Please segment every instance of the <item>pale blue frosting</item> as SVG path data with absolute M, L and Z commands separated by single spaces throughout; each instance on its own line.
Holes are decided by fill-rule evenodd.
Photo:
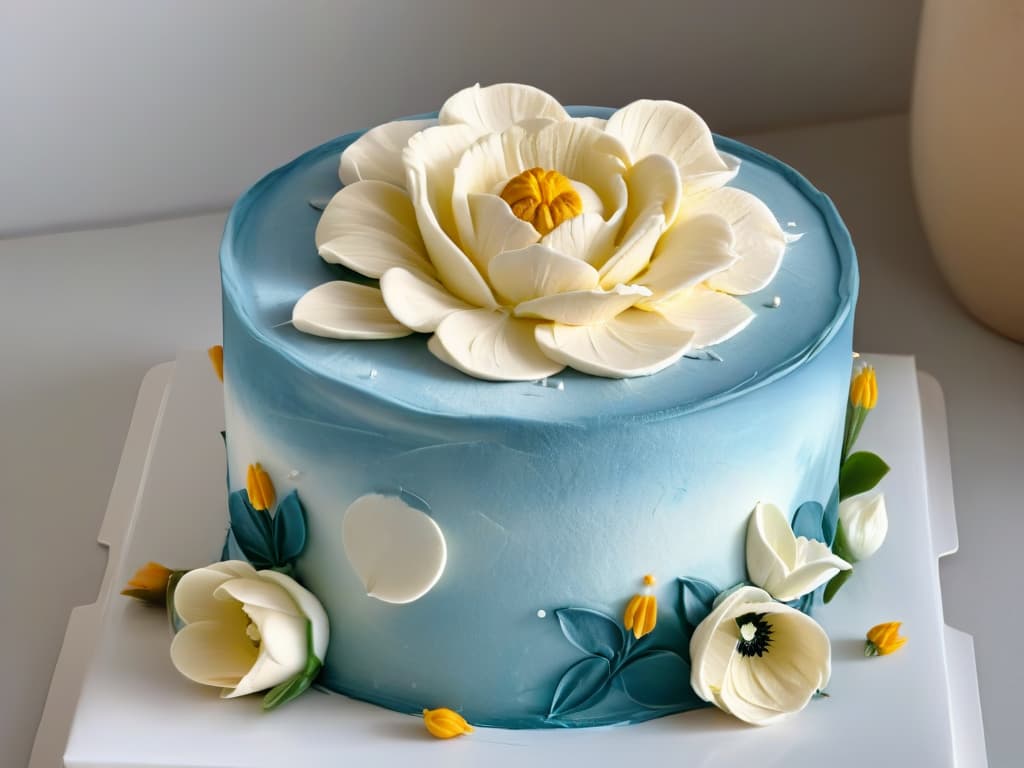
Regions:
M 610 381 L 565 370 L 545 386 L 535 383 L 490 383 L 469 378 L 433 358 L 422 335 L 392 341 L 342 342 L 300 334 L 289 325 L 293 305 L 307 290 L 328 280 L 358 276 L 318 258 L 312 237 L 319 215 L 308 201 L 329 198 L 338 188 L 338 156 L 358 133 L 325 144 L 264 178 L 239 201 L 229 218 L 221 252 L 230 487 L 242 487 L 247 463 L 261 461 L 283 494 L 296 487 L 309 515 L 310 538 L 297 572 L 328 609 L 333 633 L 323 680 L 328 687 L 404 711 L 441 706 L 459 709 L 471 722 L 521 728 L 636 721 L 695 706 L 692 691 L 681 685 L 678 698 L 654 708 L 637 703 L 615 683 L 586 710 L 557 719 L 546 718 L 560 677 L 587 655 L 567 640 L 554 613 L 560 608 L 592 608 L 617 619 L 646 572 L 659 576 L 660 624 L 647 643 L 685 655 L 674 578 L 695 575 L 725 587 L 743 579 L 743 535 L 748 513 L 760 499 L 791 510 L 804 501 L 827 502 L 835 484 L 849 374 L 857 270 L 850 238 L 830 201 L 788 166 L 736 142 L 716 137 L 719 148 L 743 161 L 734 185 L 754 193 L 770 207 L 786 231 L 803 237 L 788 246 L 779 274 L 765 291 L 741 299 L 758 315 L 746 331 L 713 349 L 721 359 L 687 359 L 652 377 Z M 340 518 L 350 503 L 365 493 L 406 493 L 422 499 L 447 538 L 448 566 L 436 587 L 417 602 L 398 607 L 369 598 L 345 559 Z M 576 108 L 571 113 L 607 116 L 611 110 Z

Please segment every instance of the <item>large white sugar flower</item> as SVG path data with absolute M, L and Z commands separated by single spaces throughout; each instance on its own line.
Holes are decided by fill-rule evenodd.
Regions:
M 767 591 L 779 601 L 793 601 L 826 583 L 842 570 L 849 570 L 852 566 L 836 555 L 822 542 L 795 535 L 783 512 L 775 505 L 758 503 L 749 519 L 746 541 L 747 570 L 751 582 Z
M 222 688 L 222 697 L 231 698 L 269 689 L 292 678 L 309 667 L 311 651 L 317 666 L 323 661 L 329 638 L 328 619 L 322 606 L 312 594 L 286 575 L 273 571 L 257 571 L 244 561 L 227 561 L 187 572 L 181 579 L 174 593 L 174 607 L 186 624 L 175 636 L 171 646 L 171 660 L 180 673 L 198 683 Z
M 320 257 L 379 280 L 380 289 L 337 280 L 312 289 L 294 306 L 293 323 L 300 331 L 343 339 L 389 339 L 415 332 L 432 333 L 428 347 L 437 358 L 471 376 L 492 380 L 533 380 L 554 374 L 566 366 L 601 377 L 650 375 L 676 362 L 690 348 L 716 344 L 745 328 L 754 314 L 731 295 L 763 289 L 777 271 L 787 239 L 769 209 L 752 194 L 723 186 L 736 174 L 736 165 L 717 153 L 708 126 L 688 108 L 667 101 L 636 101 L 607 119 L 573 118 L 549 95 L 527 85 L 503 84 L 462 90 L 445 102 L 437 121 L 398 121 L 369 130 L 343 153 L 340 165 L 342 188 L 326 207 L 315 235 Z
M 842 501 L 839 506 L 839 518 L 842 528 L 846 551 L 854 561 L 864 560 L 872 556 L 881 546 L 887 536 L 888 528 L 888 519 L 883 493 L 872 495 L 859 495 Z
M 823 629 L 809 616 L 775 601 L 764 591 L 755 587 L 745 586 L 719 597 L 714 609 L 695 629 L 690 642 L 691 668 L 691 685 L 698 696 L 743 721 L 757 725 L 767 725 L 789 714 L 803 709 L 815 693 L 826 685 L 830 677 L 831 653 L 829 639 Z

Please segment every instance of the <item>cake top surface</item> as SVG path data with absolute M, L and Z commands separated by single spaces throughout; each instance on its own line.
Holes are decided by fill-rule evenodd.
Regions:
M 362 134 L 357 132 L 333 139 L 265 177 L 239 199 L 228 220 L 220 257 L 226 312 L 234 311 L 248 333 L 300 368 L 358 394 L 416 412 L 444 417 L 581 423 L 618 418 L 656 418 L 705 408 L 773 381 L 812 358 L 852 314 L 859 279 L 851 240 L 831 201 L 785 164 L 736 141 L 715 136 L 717 150 L 740 161 L 739 172 L 728 185 L 752 193 L 768 206 L 789 239 L 778 273 L 764 289 L 737 297 L 756 315 L 741 333 L 709 348 L 691 350 L 681 360 L 651 376 L 620 379 L 600 378 L 567 368 L 545 380 L 495 383 L 471 378 L 434 357 L 420 334 L 383 341 L 339 340 L 304 334 L 291 325 L 295 303 L 315 286 L 338 280 L 372 282 L 339 264 L 328 264 L 318 256 L 314 236 L 321 213 L 313 205 L 331 198 L 341 186 L 338 174 L 340 154 Z M 613 109 L 570 106 L 570 115 L 608 118 Z

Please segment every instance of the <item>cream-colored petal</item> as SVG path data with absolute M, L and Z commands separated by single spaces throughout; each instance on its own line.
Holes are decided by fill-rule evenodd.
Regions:
M 722 709 L 737 718 L 751 725 L 768 725 L 783 718 L 786 714 L 778 709 L 761 706 L 749 700 L 744 694 L 749 686 L 743 687 L 749 676 L 744 673 L 749 669 L 743 656 L 737 653 L 731 657 L 718 697 L 718 702 Z
M 298 616 L 302 614 L 298 607 L 291 598 L 289 594 L 278 585 L 258 578 L 242 578 L 230 579 L 219 586 L 213 595 L 217 598 L 222 599 L 226 596 L 244 604 L 244 608 L 248 613 L 252 607 L 257 607 Z
M 616 229 L 597 214 L 585 212 L 562 223 L 540 240 L 540 244 L 565 255 L 595 265 L 603 263 L 608 257 L 614 245 Z
M 671 296 L 698 284 L 710 276 L 728 268 L 738 260 L 732 249 L 733 237 L 731 228 L 725 220 L 710 213 L 683 219 L 662 236 L 655 247 L 653 256 L 647 268 L 635 281 L 650 288 L 653 294 L 652 303 Z
M 606 131 L 620 139 L 629 151 L 634 163 L 652 154 L 665 155 L 678 165 L 684 184 L 688 176 L 728 170 L 728 166 L 716 150 L 711 132 L 706 124 L 695 112 L 677 103 L 666 101 L 640 100 L 626 106 L 614 113 L 607 123 Z
M 212 566 L 189 571 L 179 581 L 174 594 L 174 607 L 180 617 L 187 623 L 211 620 L 216 621 L 236 621 L 241 619 L 239 605 L 229 600 L 217 599 L 214 595 L 218 587 L 242 573 L 255 577 L 256 571 L 246 563 L 242 563 L 249 573 L 233 566 L 241 561 L 229 561 L 216 565 L 229 567 L 221 568 Z
M 471 232 L 471 240 L 467 248 L 482 274 L 487 274 L 491 260 L 497 255 L 505 251 L 522 249 L 535 243 L 540 239 L 540 235 L 532 225 L 516 217 L 507 203 L 501 198 L 495 195 L 483 193 L 470 193 L 467 201 L 472 223 Z
M 329 263 L 339 263 L 370 278 L 378 278 L 388 269 L 396 266 L 430 275 L 435 274 L 419 231 L 412 203 L 405 191 L 391 184 L 379 181 L 362 181 L 341 189 L 331 200 L 320 219 L 315 237 L 319 255 Z
M 727 166 L 725 170 L 712 171 L 690 174 L 683 181 L 683 194 L 684 198 L 697 196 L 724 186 L 734 179 L 739 171 L 741 163 L 740 159 L 728 154 L 720 152 L 719 156 Z
M 748 575 L 751 582 L 763 588 L 778 598 L 778 591 L 782 589 L 796 559 L 796 542 L 794 534 L 780 509 L 770 504 L 758 503 L 748 521 L 746 540 L 746 560 Z
M 411 334 L 411 330 L 395 320 L 386 307 L 379 289 L 344 281 L 333 281 L 313 288 L 300 298 L 293 309 L 292 322 L 297 330 L 314 335 L 340 339 L 380 339 L 397 338 Z
M 477 244 L 473 213 L 470 207 L 470 195 L 490 194 L 499 198 L 508 180 L 520 172 L 509 167 L 500 134 L 488 134 L 469 146 L 461 156 L 453 172 L 450 203 L 457 233 L 471 255 L 476 256 Z M 516 134 L 524 133 L 524 129 L 514 128 Z M 477 258 L 478 265 L 481 260 Z
M 755 315 L 746 305 L 731 296 L 699 286 L 695 287 L 650 307 L 674 324 L 695 331 L 693 347 L 700 348 L 720 343 L 740 332 L 754 319 Z
M 518 250 L 501 252 L 490 261 L 489 272 L 491 283 L 497 293 L 513 306 L 534 298 L 572 291 L 593 289 L 598 285 L 598 272 L 587 263 L 539 244 Z
M 595 128 L 599 130 L 605 130 L 607 123 L 607 119 L 588 116 L 578 117 L 570 118 L 573 120 L 589 127 Z
M 841 558 L 831 553 L 830 549 L 823 543 L 798 536 L 796 540 L 797 550 L 797 564 L 786 577 L 782 584 L 777 587 L 775 591 L 769 590 L 777 600 L 786 601 L 794 600 L 814 590 L 828 582 L 841 571 L 850 570 L 852 566 Z
M 425 276 L 396 267 L 384 273 L 380 280 L 380 287 L 384 302 L 392 316 L 403 326 L 419 332 L 433 332 L 444 317 L 455 312 L 473 308 L 469 305 L 450 294 L 440 283 Z
M 715 275 L 708 281 L 710 287 L 734 294 L 746 294 L 763 289 L 774 277 L 781 263 L 786 244 L 785 235 L 769 208 L 754 195 L 732 187 L 726 187 L 695 198 L 693 207 L 687 208 L 688 217 L 710 212 L 724 218 L 732 228 L 734 237 L 733 250 L 739 258 L 730 268 Z
M 173 638 L 170 649 L 170 657 L 176 669 L 184 676 L 197 683 L 225 688 L 234 688 L 256 662 L 258 651 L 244 632 L 249 620 L 242 615 L 244 620 L 241 624 L 226 625 L 220 622 L 207 620 L 190 623 L 179 631 Z
M 626 232 L 640 216 L 653 208 L 660 207 L 666 222 L 673 223 L 679 210 L 682 197 L 682 184 L 678 168 L 672 160 L 665 155 L 649 155 L 630 167 L 624 175 L 628 191 L 628 204 L 625 217 L 621 225 Z
M 475 306 L 490 308 L 497 305 L 489 287 L 472 261 L 456 244 L 441 225 L 428 193 L 428 186 L 447 189 L 447 203 L 442 199 L 439 205 L 446 204 L 450 215 L 451 207 L 451 184 L 442 177 L 450 178 L 457 158 L 444 158 L 451 163 L 443 162 L 435 155 L 436 167 L 429 167 L 422 159 L 421 148 L 416 147 L 417 140 L 435 130 L 459 129 L 463 126 L 442 126 L 418 134 L 406 149 L 405 154 L 410 196 L 413 202 L 420 231 L 432 262 L 442 283 L 455 296 Z
M 656 314 L 630 308 L 603 324 L 587 326 L 574 326 L 550 323 L 537 326 L 537 342 L 547 356 L 584 373 L 611 378 L 622 378 L 654 374 L 678 361 L 690 346 L 693 336 L 692 332 L 678 328 Z
M 277 584 L 286 591 L 298 607 L 301 613 L 311 623 L 313 636 L 313 650 L 319 660 L 324 660 L 329 640 L 329 625 L 327 615 L 322 605 L 314 595 L 290 577 L 275 571 L 268 570 L 260 572 L 260 578 Z
M 545 296 L 520 303 L 515 309 L 515 316 L 540 319 L 568 325 L 587 325 L 606 322 L 650 295 L 650 291 L 639 286 L 619 285 L 609 291 L 598 289 L 563 292 Z
M 556 100 L 548 94 L 534 87 L 515 83 L 502 83 L 483 87 L 478 84 L 459 91 L 449 98 L 442 107 L 439 114 L 439 121 L 442 125 L 464 123 L 491 131 L 500 131 L 521 121 L 536 118 L 548 118 L 561 121 L 570 119 L 568 114 Z
M 839 506 L 839 517 L 849 553 L 856 561 L 870 558 L 880 547 L 886 538 L 888 530 L 888 519 L 883 493 L 873 495 L 863 494 L 843 500 Z
M 222 692 L 222 698 L 233 698 L 267 690 L 287 681 L 303 670 L 308 656 L 307 621 L 300 617 L 279 614 L 256 608 L 252 613 L 253 623 L 258 626 L 262 637 L 259 647 L 257 659 L 247 674 L 241 679 L 233 690 Z
M 603 264 L 600 269 L 600 286 L 607 289 L 620 283 L 627 284 L 632 282 L 636 276 L 648 266 L 659 239 L 666 229 L 666 222 L 660 206 L 655 206 L 637 218 L 626 237 Z
M 714 689 L 720 688 L 730 659 L 736 647 L 737 640 L 734 619 L 740 606 L 746 603 L 770 601 L 770 595 L 757 587 L 743 586 L 719 596 L 711 613 L 695 628 L 690 640 L 691 672 L 691 687 L 704 701 L 714 701 Z
M 390 183 L 401 188 L 405 188 L 406 176 L 401 154 L 411 136 L 438 123 L 433 119 L 422 119 L 389 122 L 372 128 L 361 136 L 342 153 L 339 168 L 339 177 L 343 184 L 350 185 L 362 180 L 376 180 Z
M 473 377 L 494 381 L 527 381 L 541 379 L 558 373 L 565 366 L 546 357 L 538 347 L 534 337 L 535 322 L 511 317 L 505 313 L 485 310 L 471 310 L 450 315 L 443 320 L 427 346 L 440 359 Z
M 408 505 L 400 497 L 369 494 L 360 497 L 347 508 L 342 523 L 342 536 L 347 559 L 365 586 L 367 595 L 388 603 L 405 604 L 418 600 L 431 590 L 443 574 L 447 559 L 447 547 L 443 532 L 431 516 Z
M 604 213 L 604 204 L 600 196 L 588 185 L 571 178 L 570 183 L 580 197 L 582 208 L 582 213 L 596 215 L 603 217 Z

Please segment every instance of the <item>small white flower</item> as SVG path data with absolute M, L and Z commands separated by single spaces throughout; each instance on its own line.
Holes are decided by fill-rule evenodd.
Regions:
M 884 497 L 881 493 L 868 497 L 863 495 L 844 500 L 839 504 L 839 517 L 842 527 L 848 553 L 855 562 L 869 558 L 876 552 L 885 540 L 888 530 L 888 520 Z
M 734 296 L 762 290 L 777 272 L 787 241 L 769 208 L 752 194 L 725 185 L 736 175 L 737 163 L 719 154 L 707 125 L 690 109 L 668 101 L 637 101 L 615 112 L 609 120 L 573 119 L 551 95 L 523 85 L 503 84 L 463 89 L 444 103 L 437 121 L 403 121 L 384 124 L 366 133 L 343 152 L 339 173 L 344 186 L 325 208 L 314 238 L 320 257 L 381 281 L 379 289 L 337 280 L 308 291 L 293 308 L 293 327 L 304 332 L 341 339 L 386 339 L 418 332 L 432 334 L 427 347 L 439 360 L 472 376 L 492 380 L 538 380 L 569 367 L 597 376 L 622 377 L 649 375 L 677 362 L 688 349 L 716 344 L 743 330 L 754 314 Z
M 836 555 L 823 543 L 795 535 L 782 511 L 772 504 L 758 503 L 749 520 L 746 541 L 747 569 L 751 582 L 768 591 L 775 599 L 785 602 L 797 599 L 829 581 L 840 571 L 850 569 L 851 565 Z
M 830 643 L 824 631 L 814 620 L 802 613 L 772 600 L 770 595 L 757 587 L 744 586 L 719 597 L 713 611 L 694 631 L 690 644 L 692 688 L 700 697 L 739 719 L 751 724 L 766 725 L 804 708 L 814 693 L 826 685 L 830 676 Z
M 222 697 L 229 698 L 269 689 L 291 678 L 306 667 L 309 654 L 308 627 L 312 628 L 313 655 L 322 663 L 328 644 L 329 632 L 327 615 L 315 597 L 291 578 L 275 571 L 257 571 L 244 561 L 226 561 L 188 572 L 180 579 L 174 594 L 174 608 L 187 625 L 173 638 L 170 658 L 180 673 L 198 683 L 222 688 Z

